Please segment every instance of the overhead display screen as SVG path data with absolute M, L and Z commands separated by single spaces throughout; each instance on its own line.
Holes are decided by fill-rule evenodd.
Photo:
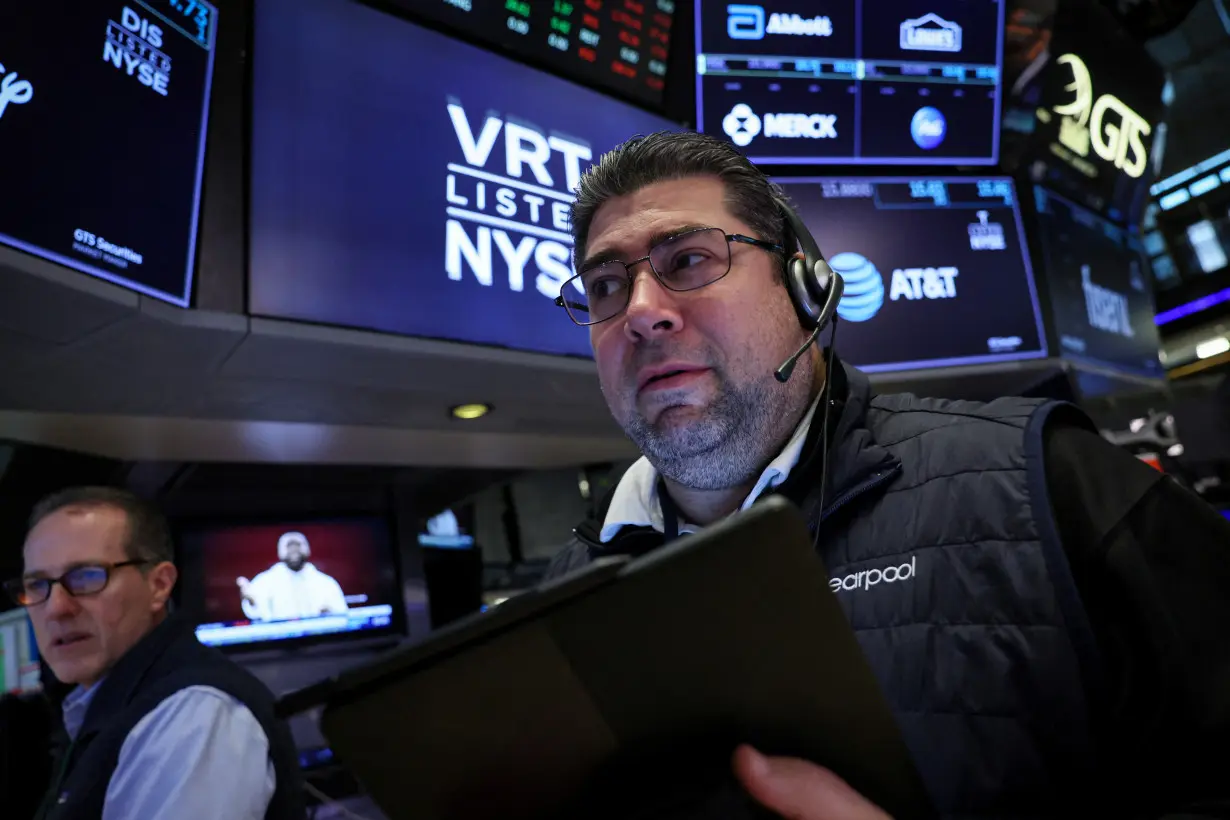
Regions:
M 655 108 L 662 106 L 676 4 L 684 5 L 688 0 L 391 0 L 391 5 L 402 7 L 418 16 L 448 24 L 465 37 L 502 48 L 578 82 L 613 92 Z
M 217 16 L 214 5 L 193 0 L 14 0 L 0 4 L 0 152 L 4 167 L 0 177 L 0 242 L 183 307 L 189 305 Z
M 1144 46 L 1125 31 L 1105 4 L 1094 0 L 1065 0 L 1054 4 L 1054 14 L 1015 50 L 1020 56 L 1008 60 L 1012 76 L 1005 99 L 1003 164 L 1006 169 L 1029 168 L 1030 179 L 1124 225 L 1138 223 L 1150 198 L 1149 189 L 1165 149 L 1165 71 Z
M 251 167 L 250 311 L 257 314 L 557 354 L 591 355 L 587 336 L 553 302 L 572 273 L 569 209 L 582 169 L 629 136 L 671 128 L 670 122 L 565 81 L 348 0 L 264 0 L 256 6 Z
M 1160 339 L 1154 319 L 1155 309 L 1149 279 L 1142 260 L 1142 248 L 1138 238 L 1109 221 L 1041 187 L 1034 188 L 1039 231 L 1054 322 L 1062 355 L 1073 360 L 1108 366 L 1148 377 L 1164 377 L 1165 371 L 1159 359 Z
M 837 343 L 843 359 L 869 372 L 953 366 L 1045 357 L 1046 345 L 1014 187 L 1008 178 L 796 178 L 775 180 L 789 196 L 833 268 L 845 279 L 845 291 L 837 312 L 841 320 Z
M 945 164 L 991 165 L 997 161 L 1004 0 L 833 0 L 774 0 L 761 4 L 696 2 L 697 34 L 697 129 L 729 139 L 755 162 L 765 164 Z

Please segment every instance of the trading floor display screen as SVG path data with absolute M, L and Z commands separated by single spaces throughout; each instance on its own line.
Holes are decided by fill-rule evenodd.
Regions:
M 8 0 L 0 4 L 0 153 L 5 168 L 0 176 L 0 242 L 185 308 L 190 301 L 207 116 L 217 22 L 216 7 L 200 0 Z
M 683 5 L 688 0 L 392 0 L 392 4 L 424 17 L 451 25 L 469 39 L 498 46 L 582 84 L 613 92 L 656 109 L 662 105 L 676 4 Z
M 697 0 L 697 129 L 731 140 L 755 162 L 786 164 L 943 164 L 992 165 L 997 161 L 1004 12 L 1004 0 L 851 0 L 819 4 L 805 0 L 780 0 L 764 4 L 721 3 Z
M 1160 337 L 1154 320 L 1155 308 L 1148 273 L 1144 266 L 1141 241 L 1132 233 L 1082 207 L 1041 187 L 1035 187 L 1037 217 L 1056 331 L 1064 357 L 1106 366 L 1147 377 L 1162 378 L 1166 373 L 1159 359 Z
M 891 371 L 990 363 L 1044 357 L 1047 350 L 1014 185 L 1008 178 L 803 178 L 777 179 L 837 273 L 841 274 L 846 285 L 838 310 L 839 323 L 836 347 L 846 361 L 870 372 Z

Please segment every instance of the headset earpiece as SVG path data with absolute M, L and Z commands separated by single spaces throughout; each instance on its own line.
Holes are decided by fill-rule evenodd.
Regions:
M 786 255 L 786 286 L 802 326 L 811 333 L 822 329 L 833 319 L 844 290 L 844 280 L 831 269 L 810 232 L 789 203 L 781 197 L 776 201 L 785 221 Z M 798 259 L 793 252 L 795 241 L 803 253 L 804 259 Z

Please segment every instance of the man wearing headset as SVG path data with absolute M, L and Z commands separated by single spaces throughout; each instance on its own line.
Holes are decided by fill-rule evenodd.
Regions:
M 1204 502 L 1109 443 L 1071 406 L 1008 398 L 987 404 L 873 395 L 867 378 L 828 350 L 806 347 L 832 319 L 841 290 L 810 235 L 769 180 L 725 142 L 693 133 L 662 133 L 631 140 L 605 156 L 582 177 L 572 215 L 578 279 L 566 284 L 557 303 L 590 332 L 602 389 L 612 414 L 643 453 L 547 572 L 563 575 L 605 554 L 640 555 L 779 492 L 800 506 L 808 518 L 838 596 L 875 672 L 940 814 L 969 816 L 1230 816 L 1230 640 L 1230 527 Z M 832 773 L 803 760 L 770 759 L 745 746 L 733 757 L 734 778 L 757 803 L 787 818 L 840 820 L 886 816 Z M 713 816 L 747 816 L 733 804 Z

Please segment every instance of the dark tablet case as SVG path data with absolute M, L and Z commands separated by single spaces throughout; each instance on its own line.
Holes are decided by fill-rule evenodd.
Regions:
M 425 641 L 283 699 L 284 714 L 326 703 L 321 726 L 333 749 L 392 820 L 520 820 L 524 818 L 761 817 L 730 779 L 730 756 L 737 743 L 749 742 L 765 753 L 803 757 L 829 767 L 898 820 L 934 816 L 920 778 L 826 575 L 800 513 L 786 501 L 770 497 L 753 508 L 635 561 L 608 559 L 443 630 Z

